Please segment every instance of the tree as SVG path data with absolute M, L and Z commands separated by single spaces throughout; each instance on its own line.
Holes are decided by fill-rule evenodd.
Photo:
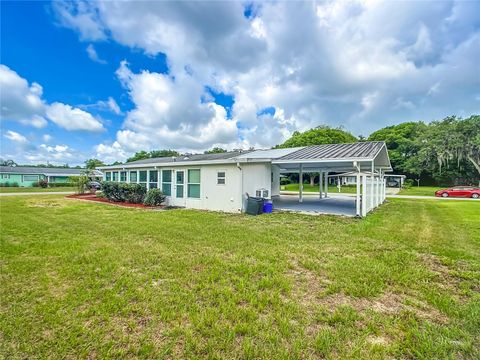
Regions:
M 149 156 L 150 154 L 150 158 L 163 157 L 174 157 L 181 156 L 179 155 L 181 154 L 174 150 L 169 150 L 171 149 L 165 150 L 154 150 L 150 151 Z
M 132 162 L 134 161 L 146 159 L 150 158 L 150 154 L 147 152 L 143 150 L 138 152 L 137 152 L 131 157 L 126 160 L 127 164 L 128 162 Z
M 17 166 L 17 163 L 16 163 L 12 160 L 11 159 L 7 160 L 0 159 L 0 165 L 3 166 L 11 166 L 9 167 Z
M 347 143 L 351 143 L 358 140 L 350 133 L 340 128 L 332 128 L 328 126 L 319 126 L 319 127 L 303 132 L 303 133 L 296 131 L 292 134 L 291 138 L 287 140 L 282 144 L 276 146 L 276 148 L 284 148 L 304 146 L 326 144 Z
M 153 150 L 149 152 L 142 150 L 143 151 L 136 152 L 135 155 L 127 159 L 127 163 L 129 162 L 146 159 L 150 158 L 163 157 L 174 157 L 181 156 L 179 155 L 181 154 L 174 150 Z
M 227 151 L 228 150 L 219 147 L 215 147 L 211 149 L 203 152 L 205 153 L 203 154 L 211 154 L 222 153 L 226 153 Z
M 84 162 L 85 164 L 86 169 L 94 169 L 97 167 L 101 166 L 105 166 L 104 162 L 101 161 L 101 160 L 93 158 L 92 158 L 90 159 L 89 159 Z
M 454 181 L 462 183 L 475 181 L 480 179 L 480 116 L 474 115 L 469 118 L 464 120 L 456 118 L 455 116 L 448 117 L 440 121 L 435 121 L 429 124 L 427 132 L 423 135 L 422 142 L 423 147 L 420 153 L 425 166 L 432 175 L 433 178 L 438 182 Z
M 368 141 L 385 141 L 392 166 L 395 172 L 407 173 L 419 177 L 422 172 L 422 165 L 418 157 L 419 151 L 423 146 L 421 138 L 428 128 L 423 122 L 407 122 L 397 125 L 386 127 L 376 131 L 369 136 Z

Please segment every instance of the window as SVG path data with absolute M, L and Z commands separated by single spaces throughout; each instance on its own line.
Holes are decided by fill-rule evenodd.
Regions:
M 117 182 L 118 180 L 118 172 L 112 172 L 112 181 Z
M 127 172 L 125 171 L 121 171 L 120 174 L 120 181 L 122 182 L 126 182 L 127 176 Z
M 39 175 L 23 175 L 23 181 L 38 181 L 39 179 Z
M 111 172 L 106 172 L 105 175 L 106 181 L 111 181 Z
M 10 179 L 10 174 L 2 174 L 2 179 Z
M 224 171 L 218 171 L 217 174 L 217 185 L 225 185 L 226 181 L 226 172 Z
M 172 171 L 170 170 L 162 170 L 162 190 L 163 194 L 167 196 L 171 196 L 171 191 L 172 175 Z
M 187 196 L 190 198 L 200 198 L 200 169 L 189 169 L 188 172 Z
M 137 183 L 137 171 L 130 171 L 130 183 Z
M 147 171 L 139 171 L 139 183 L 144 186 L 146 187 L 147 179 Z
M 181 171 L 177 171 L 176 174 L 176 197 L 179 198 L 183 198 L 184 196 L 184 172 L 183 170 Z
M 150 170 L 152 171 L 149 171 L 149 188 L 157 188 L 158 186 L 158 171 L 154 170 Z

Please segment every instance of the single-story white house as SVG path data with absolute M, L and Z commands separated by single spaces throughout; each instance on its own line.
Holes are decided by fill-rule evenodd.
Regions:
M 351 172 L 329 175 L 330 183 L 334 184 L 349 185 L 356 185 L 356 172 L 353 171 Z M 396 174 L 385 174 L 386 184 L 387 187 L 399 188 L 403 188 L 405 183 L 406 175 Z
M 103 173 L 106 181 L 132 182 L 141 184 L 148 188 L 160 188 L 167 197 L 168 205 L 197 209 L 216 210 L 230 212 L 241 212 L 245 210 L 247 196 L 258 196 L 275 201 L 280 198 L 280 174 L 285 173 L 298 173 L 302 184 L 303 173 L 320 173 L 319 191 L 315 199 L 321 209 L 322 200 L 329 198 L 327 190 L 328 172 L 336 172 L 355 171 L 358 183 L 356 196 L 352 198 L 352 209 L 351 215 L 364 216 L 371 210 L 383 203 L 385 196 L 384 172 L 392 170 L 387 150 L 384 142 L 358 142 L 360 143 L 319 145 L 294 148 L 229 152 L 216 154 L 200 154 L 146 159 L 117 165 L 98 167 Z M 301 204 L 309 201 L 301 188 L 295 202 Z

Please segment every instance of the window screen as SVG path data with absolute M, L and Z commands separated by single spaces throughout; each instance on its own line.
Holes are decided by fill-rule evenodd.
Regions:
M 189 169 L 188 172 L 188 177 L 187 196 L 191 198 L 200 198 L 200 169 Z

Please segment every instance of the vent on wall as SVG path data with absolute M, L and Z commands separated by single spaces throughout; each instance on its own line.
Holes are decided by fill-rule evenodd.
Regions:
M 269 194 L 269 191 L 266 189 L 259 189 L 257 190 L 256 191 L 256 197 L 268 198 Z

